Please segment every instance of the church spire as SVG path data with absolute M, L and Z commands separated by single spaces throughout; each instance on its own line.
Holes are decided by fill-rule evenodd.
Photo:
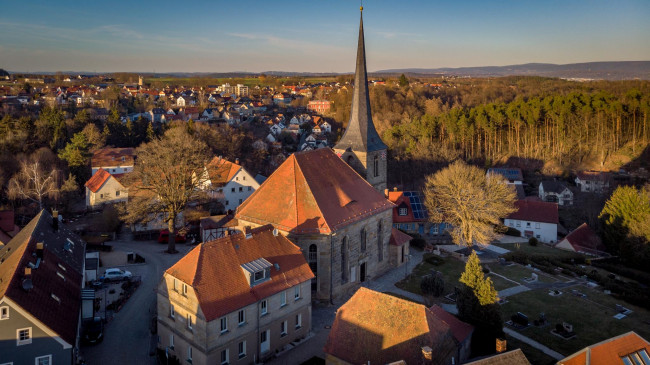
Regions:
M 388 149 L 380 138 L 374 126 L 372 119 L 368 87 L 363 26 L 363 17 L 362 15 L 363 7 L 360 7 L 361 13 L 355 74 L 353 96 L 350 119 L 346 130 L 343 136 L 334 148 L 337 150 L 349 150 L 360 152 L 371 152 Z

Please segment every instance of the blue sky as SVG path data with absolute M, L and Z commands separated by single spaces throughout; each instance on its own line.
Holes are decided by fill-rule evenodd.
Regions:
M 60 71 L 209 72 L 250 71 L 353 72 L 360 2 L 351 0 L 258 1 L 165 1 L 40 1 L 4 1 L 0 13 L 0 67 L 12 71 Z M 368 0 L 363 4 L 368 69 L 457 67 L 518 64 L 531 62 L 564 63 L 603 61 L 650 60 L 650 0 L 504 0 L 408 1 Z

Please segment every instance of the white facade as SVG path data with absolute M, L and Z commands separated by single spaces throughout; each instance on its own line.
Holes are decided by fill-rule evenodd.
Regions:
M 106 204 L 112 204 L 122 202 L 126 202 L 128 199 L 128 190 L 113 177 L 111 176 L 102 184 L 96 192 L 91 191 L 87 186 L 86 189 L 86 207 L 92 209 L 100 207 Z
M 549 202 L 557 202 L 561 206 L 569 206 L 573 204 L 573 194 L 567 187 L 559 194 L 555 192 L 549 191 L 548 192 L 544 191 L 543 184 L 539 184 L 539 197 L 542 201 Z
M 101 168 L 105 170 L 111 174 L 112 175 L 128 173 L 133 171 L 134 167 L 133 165 L 127 166 L 120 165 L 116 165 L 114 166 L 93 166 L 92 169 L 92 175 L 93 175 Z
M 521 232 L 521 237 L 527 237 L 525 238 L 536 237 L 540 242 L 549 243 L 555 243 L 557 240 L 557 224 L 551 223 L 528 221 L 506 218 L 504 221 L 504 225 L 517 229 Z
M 594 192 L 601 193 L 609 188 L 609 184 L 607 181 L 595 180 L 582 180 L 578 177 L 576 177 L 575 182 L 578 187 L 579 187 L 581 192 Z
M 252 176 L 242 168 L 237 173 L 222 189 L 223 195 L 223 203 L 226 210 L 234 210 L 256 190 L 261 186 L 255 181 L 254 176 Z

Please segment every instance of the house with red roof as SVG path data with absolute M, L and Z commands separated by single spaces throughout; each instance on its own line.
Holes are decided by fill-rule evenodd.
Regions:
M 135 156 L 135 148 L 117 148 L 107 147 L 96 151 L 91 159 L 92 176 L 101 168 L 112 174 L 122 174 L 132 172 L 134 168 Z
M 401 361 L 407 364 L 452 364 L 465 362 L 469 356 L 473 327 L 440 310 L 428 308 L 424 305 L 361 287 L 345 304 L 339 307 L 324 349 L 327 364 L 389 364 Z
M 391 234 L 393 204 L 339 157 L 329 147 L 310 151 L 295 153 L 288 157 L 259 188 L 238 208 L 235 216 L 241 227 L 254 227 L 271 224 L 294 243 L 303 249 L 316 276 L 312 287 L 319 299 L 333 299 L 360 286 L 361 282 L 380 275 L 390 268 L 389 245 Z
M 451 241 L 451 236 L 447 233 L 450 226 L 447 222 L 433 223 L 428 220 L 428 213 L 424 204 L 424 199 L 421 193 L 416 191 L 398 191 L 395 187 L 393 191 L 385 190 L 384 193 L 388 200 L 395 204 L 393 211 L 393 227 L 410 234 L 417 234 L 424 236 L 430 237 L 435 244 L 447 243 Z
M 557 248 L 575 252 L 578 252 L 590 255 L 601 256 L 607 255 L 606 248 L 601 239 L 585 222 L 572 232 L 571 232 L 563 239 L 554 246 Z
M 202 189 L 206 190 L 212 198 L 221 200 L 226 211 L 233 211 L 258 189 L 260 185 L 248 171 L 239 164 L 239 158 L 233 163 L 219 156 L 212 159 L 205 167 L 204 173 L 201 185 Z
M 311 297 L 310 282 L 314 276 L 300 249 L 271 226 L 267 225 L 239 234 L 235 234 L 201 244 L 196 247 L 165 272 L 157 290 L 157 297 L 159 347 L 183 363 L 200 364 L 260 363 L 291 343 L 297 343 L 311 332 Z
M 120 183 L 118 179 L 121 175 L 113 175 L 101 168 L 85 183 L 86 193 L 86 208 L 91 209 L 96 209 L 101 207 L 106 204 L 113 204 L 128 201 L 128 189 Z
M 650 342 L 640 336 L 636 332 L 632 331 L 627 333 L 611 338 L 585 348 L 557 362 L 558 365 L 621 365 L 644 364 L 650 364 Z
M 69 230 L 47 211 L 43 210 L 28 223 L 13 239 L 4 246 L 0 246 L 0 339 L 0 361 L 5 364 L 76 364 L 79 346 L 81 311 L 81 293 L 84 286 L 85 256 L 85 242 Z
M 545 202 L 534 200 L 516 200 L 515 205 L 516 211 L 512 213 L 504 219 L 504 225 L 515 228 L 521 232 L 521 237 L 531 238 L 534 237 L 540 241 L 546 243 L 553 243 L 557 242 L 557 225 L 559 224 L 558 203 Z

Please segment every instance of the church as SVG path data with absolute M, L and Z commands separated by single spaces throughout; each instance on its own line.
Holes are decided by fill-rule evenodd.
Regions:
M 362 282 L 379 276 L 398 263 L 391 255 L 396 255 L 397 251 L 389 246 L 405 245 L 404 236 L 392 229 L 392 212 L 395 205 L 387 200 L 383 192 L 387 185 L 387 147 L 379 136 L 372 121 L 368 89 L 362 16 L 360 24 L 353 99 L 350 120 L 344 135 L 332 150 L 327 148 L 293 154 L 238 208 L 235 216 L 241 229 L 253 228 L 269 224 L 301 248 L 316 278 L 311 282 L 315 299 L 331 301 L 358 288 Z

